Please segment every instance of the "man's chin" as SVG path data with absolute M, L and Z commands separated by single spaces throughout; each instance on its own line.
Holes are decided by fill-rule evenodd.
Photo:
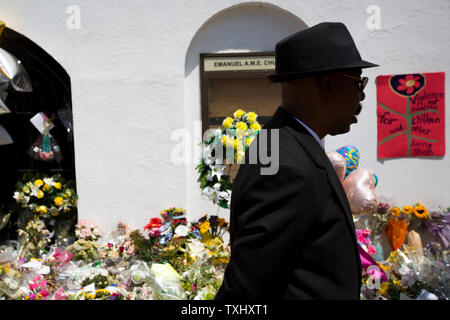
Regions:
M 350 131 L 350 125 L 347 126 L 339 129 L 334 130 L 334 131 L 329 133 L 329 135 L 334 136 L 347 133 Z

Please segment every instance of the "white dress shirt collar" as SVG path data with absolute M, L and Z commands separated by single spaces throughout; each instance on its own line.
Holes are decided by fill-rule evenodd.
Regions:
M 324 148 L 323 141 L 321 140 L 320 139 L 317 134 L 304 123 L 300 120 L 298 118 L 294 117 L 307 131 L 311 134 L 320 145 L 322 148 L 323 150 Z

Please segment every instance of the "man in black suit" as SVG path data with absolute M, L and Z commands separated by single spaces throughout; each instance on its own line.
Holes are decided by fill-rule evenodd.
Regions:
M 280 41 L 276 46 L 276 73 L 269 77 L 272 81 L 281 83 L 282 103 L 271 119 L 263 128 L 267 134 L 267 144 L 260 143 L 265 139 L 256 138 L 250 148 L 266 148 L 268 153 L 279 150 L 279 161 L 277 173 L 269 175 L 260 173 L 263 166 L 260 161 L 252 162 L 248 151 L 233 183 L 230 224 L 231 259 L 225 273 L 223 283 L 216 296 L 217 300 L 294 299 L 360 299 L 361 263 L 358 251 L 354 225 L 348 201 L 341 184 L 321 144 L 321 139 L 328 134 L 335 135 L 349 132 L 351 124 L 357 122 L 355 115 L 361 110 L 360 101 L 364 99 L 364 89 L 368 78 L 360 78 L 361 69 L 378 66 L 362 60 L 350 34 L 343 23 L 322 23 L 296 33 Z

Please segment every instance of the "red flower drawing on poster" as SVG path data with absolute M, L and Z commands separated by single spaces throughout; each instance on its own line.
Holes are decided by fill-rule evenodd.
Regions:
M 406 91 L 406 95 L 410 95 L 421 89 L 423 87 L 423 83 L 421 83 L 421 76 L 407 75 L 403 78 L 399 78 L 398 82 L 401 84 L 397 86 L 397 92 Z
M 445 73 L 406 74 L 377 77 L 377 102 L 378 158 L 382 159 L 400 157 L 441 156 L 445 155 Z

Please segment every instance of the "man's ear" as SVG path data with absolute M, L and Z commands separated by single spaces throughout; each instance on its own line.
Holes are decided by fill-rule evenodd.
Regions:
M 328 73 L 319 77 L 318 81 L 319 83 L 319 89 L 323 97 L 327 98 L 333 96 L 335 92 L 335 88 L 336 82 L 334 78 L 332 73 Z

